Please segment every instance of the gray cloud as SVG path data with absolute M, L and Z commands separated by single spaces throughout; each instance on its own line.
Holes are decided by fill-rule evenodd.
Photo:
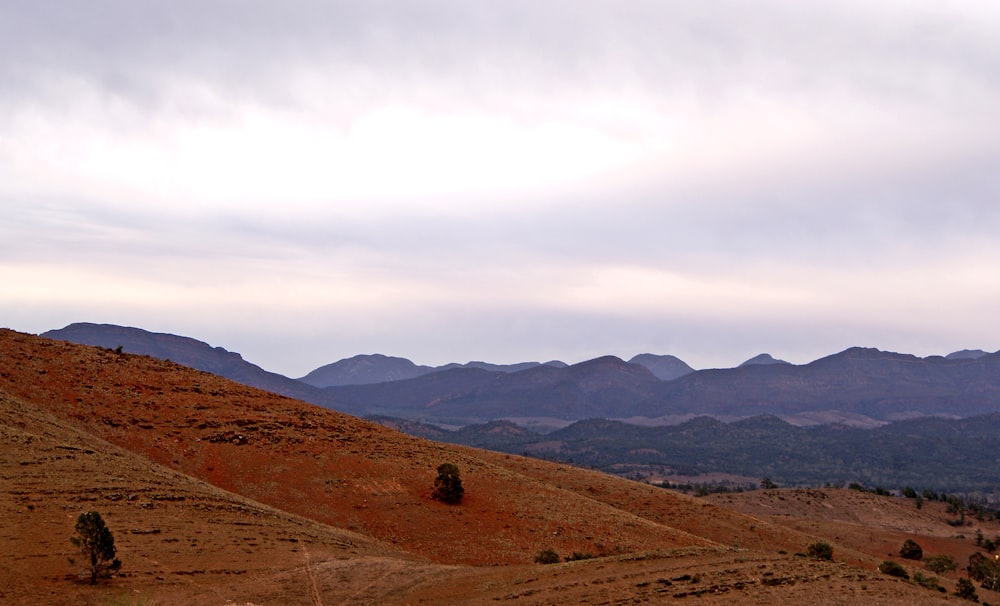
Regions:
M 639 88 L 663 96 L 693 93 L 708 107 L 725 104 L 749 90 L 804 96 L 847 89 L 897 102 L 971 102 L 985 90 L 995 95 L 998 87 L 997 16 L 988 3 L 966 3 L 947 11 L 937 3 L 912 3 L 913 8 L 872 8 L 853 2 L 802 5 L 794 2 L 634 2 L 462 3 L 439 1 L 401 2 L 128 2 L 107 0 L 94 2 L 7 3 L 3 21 L 4 79 L 10 92 L 22 91 L 27 81 L 62 75 L 86 78 L 107 91 L 155 102 L 158 80 L 179 77 L 204 81 L 232 95 L 253 94 L 272 101 L 283 97 L 282 89 L 305 71 L 335 87 L 340 96 L 420 95 L 442 86 L 441 97 L 486 103 L 512 88 L 547 94 L 578 94 L 580 87 L 619 91 Z M 956 95 L 955 86 L 967 88 L 973 95 Z
M 993 235 L 1000 227 L 996 167 L 1000 158 L 1000 12 L 989 2 L 862 3 L 605 1 L 415 2 L 112 1 L 14 2 L 0 5 L 0 107 L 11 120 L 0 126 L 0 268 L 23 278 L 31 266 L 104 277 L 123 292 L 133 280 L 148 279 L 174 300 L 204 306 L 205 321 L 185 325 L 188 307 L 132 302 L 117 311 L 138 324 L 156 317 L 177 332 L 213 331 L 218 344 L 259 348 L 286 333 L 304 342 L 340 340 L 342 355 L 379 349 L 437 363 L 445 359 L 418 355 L 415 344 L 456 357 L 487 357 L 483 342 L 504 361 L 647 350 L 710 357 L 709 349 L 759 353 L 753 343 L 773 343 L 780 358 L 854 344 L 994 347 L 957 341 L 979 332 L 924 309 L 950 288 L 972 323 L 999 297 L 996 285 L 982 278 L 953 279 L 1000 262 Z M 413 160 L 459 182 L 471 165 L 494 183 L 516 178 L 518 154 L 490 155 L 505 130 L 527 133 L 514 144 L 541 146 L 551 124 L 568 125 L 590 151 L 619 146 L 627 160 L 582 178 L 506 191 L 471 188 L 443 194 L 406 190 L 419 176 L 372 172 L 375 185 L 399 181 L 400 201 L 336 188 L 338 180 L 350 181 L 354 157 L 392 157 L 392 144 L 411 144 Z M 491 138 L 458 150 L 388 138 L 340 157 L 322 145 L 382 108 L 399 106 L 449 127 L 456 117 L 493 118 Z M 55 297 L 0 301 L 6 314 L 33 323 L 75 317 L 74 310 L 102 310 L 103 301 L 80 303 L 61 291 Z M 279 133 L 244 159 L 189 155 L 221 138 L 237 151 L 247 133 Z M 273 184 L 259 174 L 282 160 L 289 180 L 309 179 L 327 189 L 251 196 Z M 635 272 L 647 287 L 602 298 L 601 288 Z M 283 305 L 315 298 L 297 322 L 273 320 Z M 222 175 L 219 200 L 198 189 L 198 175 Z M 218 303 L 215 283 L 260 300 Z M 914 303 L 912 323 L 885 319 L 908 296 Z M 323 304 L 335 315 L 371 308 L 370 319 L 325 319 Z M 463 168 L 434 166 L 437 157 L 476 159 Z M 244 320 L 257 313 L 275 321 L 274 334 Z M 560 170 L 560 159 L 539 156 L 539 174 Z M 731 311 L 710 316 L 711 298 L 731 300 Z M 705 297 L 682 309 L 683 288 Z M 832 309 L 868 296 L 871 308 Z M 661 312 L 636 311 L 644 297 Z M 27 306 L 50 310 L 31 321 Z M 590 310 L 572 297 L 599 299 Z

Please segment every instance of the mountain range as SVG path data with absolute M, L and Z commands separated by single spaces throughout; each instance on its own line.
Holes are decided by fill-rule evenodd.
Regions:
M 176 363 L 105 347 L 86 346 L 0 329 L 0 517 L 0 603 L 14 605 L 210 604 L 315 606 L 330 604 L 623 604 L 693 601 L 709 606 L 737 603 L 808 605 L 820 603 L 951 604 L 964 570 L 933 573 L 922 564 L 893 555 L 906 540 L 917 540 L 927 555 L 945 555 L 961 565 L 986 552 L 973 538 L 1000 536 L 996 518 L 969 515 L 956 527 L 952 504 L 937 499 L 916 507 L 913 500 L 844 489 L 770 489 L 700 498 L 578 467 L 416 438 L 352 416 L 251 387 Z M 93 587 L 80 577 L 79 550 L 70 543 L 77 515 L 97 510 L 113 534 L 122 569 Z M 444 461 L 459 467 L 466 492 L 461 504 L 449 504 L 433 499 L 434 471 Z M 923 581 L 909 583 L 882 572 L 887 556 Z M 807 556 L 816 545 L 830 548 L 833 561 Z M 983 601 L 998 602 L 1000 593 L 977 587 Z
M 381 383 L 414 378 L 440 371 L 461 368 L 472 368 L 496 372 L 511 373 L 542 365 L 536 362 L 527 362 L 507 365 L 495 364 L 478 361 L 471 361 L 463 364 L 453 363 L 435 367 L 423 365 L 417 365 L 408 359 L 377 354 L 362 354 L 320 367 L 303 376 L 299 380 L 315 387 L 322 388 L 334 386 Z M 557 368 L 566 367 L 565 363 L 558 361 L 551 361 L 544 364 Z
M 789 364 L 764 353 L 735 368 L 694 370 L 676 357 L 641 354 L 628 362 L 609 355 L 575 364 L 531 362 L 506 366 L 475 362 L 434 367 L 419 366 L 406 359 L 379 355 L 358 356 L 323 366 L 297 380 L 263 370 L 234 353 L 188 338 L 117 326 L 82 323 L 47 332 L 42 336 L 168 359 L 254 386 L 359 416 L 381 415 L 459 426 L 506 418 L 561 427 L 573 421 L 591 418 L 623 419 L 642 424 L 675 423 L 701 414 L 729 420 L 770 414 L 800 424 L 839 422 L 875 426 L 888 421 L 930 415 L 963 417 L 1000 412 L 1000 354 L 971 350 L 924 358 L 857 346 L 803 365 Z

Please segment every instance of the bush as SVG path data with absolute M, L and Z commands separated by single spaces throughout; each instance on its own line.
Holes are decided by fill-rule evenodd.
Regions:
M 546 549 L 539 552 L 538 553 L 535 558 L 535 562 L 541 564 L 554 564 L 560 561 L 559 555 L 552 549 Z
M 446 503 L 455 504 L 460 503 L 464 496 L 464 491 L 457 466 L 449 463 L 443 463 L 437 469 L 438 475 L 434 483 L 434 490 L 431 497 Z
M 921 572 L 916 572 L 913 576 L 914 582 L 928 589 L 938 589 L 939 587 L 938 579 L 933 576 L 924 576 Z
M 986 557 L 979 553 L 973 553 L 969 559 L 968 574 L 971 579 L 981 582 L 984 588 L 995 591 L 1000 591 L 1000 563 L 995 559 Z
M 923 561 L 926 568 L 938 574 L 942 574 L 957 569 L 957 564 L 951 556 L 947 555 L 928 556 Z
M 923 556 L 922 547 L 911 539 L 907 539 L 903 544 L 899 552 L 901 558 L 913 560 L 921 560 Z
M 819 541 L 809 545 L 807 552 L 808 557 L 819 560 L 832 560 L 833 554 L 833 548 L 830 544 L 823 541 Z
M 904 579 L 909 579 L 909 575 L 903 566 L 893 561 L 887 560 L 881 563 L 878 568 L 881 572 L 890 576 L 898 577 Z
M 960 578 L 956 584 L 956 590 L 954 595 L 967 600 L 978 602 L 979 600 L 975 587 L 969 579 L 965 578 Z
M 113 536 L 99 513 L 95 511 L 80 514 L 75 525 L 76 536 L 70 538 L 71 543 L 78 548 L 84 559 L 84 564 L 90 576 L 90 585 L 96 584 L 98 578 L 110 577 L 113 572 L 121 568 L 121 561 L 115 557 L 116 553 Z M 70 564 L 75 563 L 71 557 Z
M 594 555 L 590 553 L 575 552 L 570 556 L 566 557 L 567 562 L 580 560 L 591 559 L 595 557 Z

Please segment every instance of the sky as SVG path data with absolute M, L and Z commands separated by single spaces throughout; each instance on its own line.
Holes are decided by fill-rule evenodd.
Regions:
M 354 354 L 384 353 L 426 364 L 563 360 L 572 363 L 602 355 L 673 354 L 697 368 L 731 367 L 761 352 L 799 364 L 858 345 L 925 356 L 965 349 L 1000 350 L 1000 4 L 992 0 L 827 0 L 683 0 L 382 0 L 346 1 L 176 0 L 1 0 L 0 25 L 0 325 L 34 334 L 85 320 L 190 336 L 242 354 L 245 359 L 291 377 Z

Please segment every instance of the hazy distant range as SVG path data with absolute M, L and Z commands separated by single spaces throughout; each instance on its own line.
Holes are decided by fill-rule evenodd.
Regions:
M 456 427 L 498 419 L 512 419 L 528 426 L 560 427 L 582 419 L 618 419 L 645 425 L 675 424 L 702 415 L 727 421 L 770 414 L 798 425 L 834 423 L 871 427 L 900 419 L 930 416 L 957 418 L 1000 412 L 1000 354 L 970 349 L 926 358 L 865 348 L 852 348 L 799 366 L 761 354 L 732 369 L 695 370 L 673 355 L 640 354 L 627 361 L 609 355 L 572 365 L 557 361 L 500 365 L 483 362 L 454 363 L 436 367 L 418 365 L 407 359 L 377 354 L 356 356 L 324 365 L 297 380 L 264 370 L 234 353 L 192 338 L 108 324 L 76 323 L 41 336 L 171 360 L 247 384 L 360 416 L 388 416 Z

